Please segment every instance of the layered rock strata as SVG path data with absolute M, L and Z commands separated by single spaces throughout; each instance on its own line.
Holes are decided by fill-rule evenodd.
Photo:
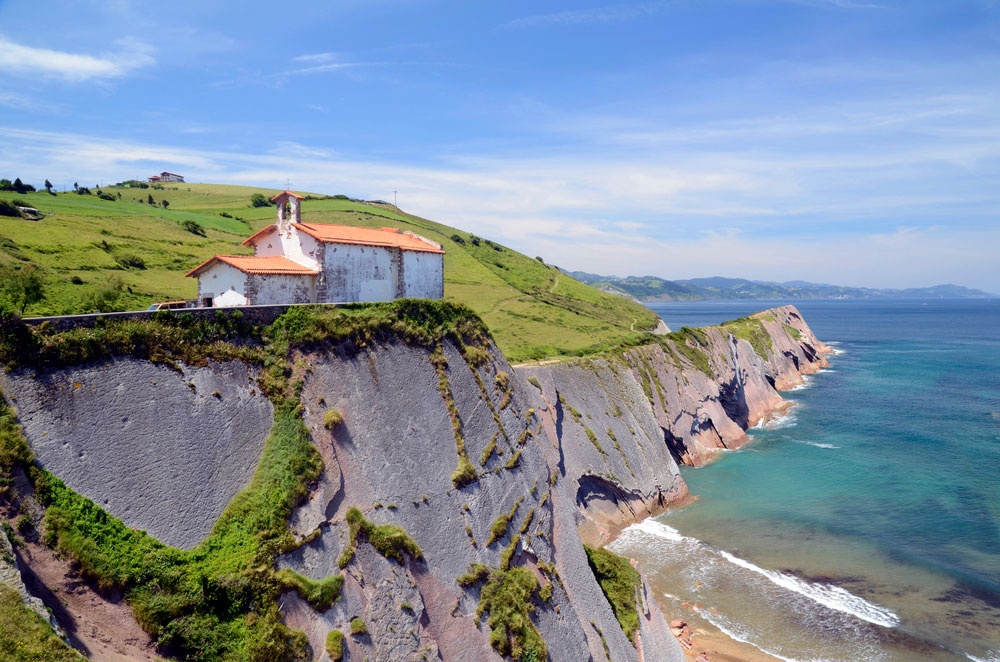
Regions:
M 301 350 L 293 359 L 303 378 L 299 398 L 304 421 L 326 465 L 307 502 L 295 511 L 289 524 L 303 545 L 278 559 L 279 565 L 315 579 L 343 574 L 342 596 L 328 609 L 317 611 L 291 590 L 281 595 L 280 605 L 287 624 L 306 633 L 315 659 L 325 659 L 325 638 L 333 630 L 350 633 L 353 621 L 364 622 L 366 631 L 345 637 L 348 659 L 496 659 L 485 615 L 477 614 L 484 592 L 483 581 L 458 582 L 477 563 L 497 573 L 521 568 L 536 578 L 538 589 L 530 595 L 531 619 L 553 660 L 682 660 L 682 652 L 646 584 L 638 587 L 639 629 L 632 640 L 623 632 L 588 563 L 584 545 L 600 546 L 622 527 L 682 502 L 688 495 L 676 461 L 698 464 L 747 442 L 746 430 L 786 406 L 778 393 L 824 365 L 826 350 L 793 307 L 762 312 L 750 323 L 659 337 L 655 343 L 603 358 L 513 369 L 491 345 L 472 358 L 447 340 L 438 352 L 394 342 L 375 343 L 351 354 L 328 349 Z M 0 378 L 41 464 L 131 526 L 143 528 L 169 544 L 188 548 L 202 539 L 229 498 L 249 480 L 273 416 L 270 403 L 257 392 L 254 371 L 236 362 L 175 370 L 124 357 L 98 366 L 61 369 L 48 374 L 14 373 Z M 366 540 L 352 540 L 346 514 L 356 507 L 372 525 L 398 525 L 419 545 L 423 558 L 388 559 Z M 464 459 L 475 475 L 455 479 Z M 177 498 L 158 505 L 158 495 Z

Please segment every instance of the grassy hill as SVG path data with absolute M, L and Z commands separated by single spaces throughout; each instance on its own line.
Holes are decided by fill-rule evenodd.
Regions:
M 154 301 L 195 298 L 197 285 L 183 274 L 215 254 L 248 254 L 241 241 L 274 220 L 274 207 L 251 207 L 251 195 L 259 192 L 270 198 L 279 190 L 207 184 L 169 184 L 159 188 L 106 187 L 101 190 L 110 200 L 92 195 L 0 192 L 0 201 L 18 201 L 41 211 L 46 217 L 37 221 L 0 215 L 0 264 L 34 264 L 45 271 L 46 299 L 29 307 L 26 315 L 66 314 L 111 309 L 119 310 L 142 309 Z M 445 245 L 445 298 L 466 304 L 484 319 L 501 349 L 513 361 L 585 354 L 616 345 L 653 328 L 658 318 L 647 308 L 621 297 L 604 294 L 539 261 L 472 234 L 399 211 L 391 205 L 312 194 L 302 205 L 303 220 L 369 227 L 393 226 L 413 231 Z

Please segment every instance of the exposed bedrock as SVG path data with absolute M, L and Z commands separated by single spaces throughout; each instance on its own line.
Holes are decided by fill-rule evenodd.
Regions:
M 301 387 L 302 417 L 326 465 L 308 500 L 292 514 L 290 525 L 303 544 L 277 563 L 314 579 L 343 574 L 342 598 L 320 612 L 290 591 L 280 597 L 287 624 L 306 632 L 315 659 L 323 660 L 327 634 L 334 628 L 344 633 L 348 659 L 497 659 L 486 617 L 478 614 L 485 581 L 457 582 L 476 563 L 498 574 L 509 568 L 527 570 L 539 585 L 524 602 L 552 660 L 617 660 L 683 660 L 682 652 L 645 583 L 638 590 L 640 625 L 635 640 L 625 635 L 590 567 L 584 545 L 601 546 L 627 526 L 689 497 L 676 461 L 698 464 L 747 442 L 746 430 L 787 406 L 776 389 L 788 389 L 825 364 L 826 351 L 792 306 L 759 313 L 753 333 L 717 327 L 631 349 L 612 357 L 512 368 L 493 347 L 473 348 L 468 357 L 447 341 L 439 353 L 397 342 L 373 344 L 352 354 L 317 348 L 292 357 Z M 256 370 L 237 362 L 176 370 L 136 359 L 118 360 L 38 374 L 27 370 L 0 375 L 0 388 L 17 413 L 40 464 L 117 517 L 171 545 L 189 549 L 204 539 L 229 501 L 251 478 L 273 419 L 272 404 L 258 391 Z M 356 540 L 353 557 L 343 554 L 352 546 L 346 514 L 355 506 L 372 525 L 398 525 L 419 545 L 423 558 L 386 559 L 366 538 Z M 364 621 L 367 633 L 350 636 L 352 619 Z
M 281 565 L 315 578 L 344 572 L 344 595 L 327 611 L 319 613 L 291 594 L 282 599 L 289 624 L 306 632 L 314 651 L 320 651 L 331 628 L 349 632 L 351 618 L 361 618 L 368 626 L 367 636 L 346 637 L 349 654 L 372 659 L 420 659 L 424 656 L 453 660 L 499 658 L 490 645 L 490 628 L 476 614 L 482 585 L 463 587 L 456 581 L 475 563 L 501 569 L 505 550 L 511 567 L 529 568 L 543 588 L 552 585 L 549 600 L 534 596 L 531 620 L 545 641 L 552 660 L 605 660 L 605 644 L 615 660 L 679 660 L 683 658 L 653 600 L 646 601 L 637 646 L 624 635 L 590 568 L 577 530 L 582 518 L 576 503 L 577 477 L 564 469 L 558 440 L 551 435 L 549 415 L 539 410 L 538 390 L 519 379 L 495 350 L 484 364 L 473 368 L 453 345 L 444 344 L 445 380 L 436 370 L 427 351 L 398 344 L 376 346 L 352 357 L 319 352 L 305 356 L 308 367 L 302 394 L 306 422 L 327 466 L 310 500 L 292 518 L 300 536 L 318 529 L 316 539 L 281 559 Z M 342 571 L 336 562 L 349 542 L 346 512 L 357 506 L 372 523 L 400 525 L 421 548 L 424 560 L 388 561 L 362 540 L 352 561 Z M 458 449 L 448 399 L 458 414 L 464 450 L 479 476 L 472 483 L 456 489 L 450 476 L 458 464 Z M 338 423 L 330 426 L 330 410 L 336 410 Z M 510 515 L 506 527 L 496 523 Z
M 119 359 L 100 364 L 60 369 L 41 374 L 24 370 L 0 375 L 0 388 L 16 410 L 39 464 L 61 478 L 69 487 L 92 500 L 131 527 L 142 529 L 167 544 L 188 550 L 208 536 L 214 523 L 237 492 L 249 483 L 260 458 L 264 442 L 273 421 L 273 406 L 258 390 L 255 372 L 243 363 L 212 363 L 205 367 L 171 368 L 136 359 Z
M 749 340 L 738 338 L 729 327 L 709 327 L 701 330 L 707 346 L 702 353 L 709 360 L 704 370 L 694 365 L 682 352 L 661 344 L 640 347 L 626 352 L 626 358 L 637 380 L 642 384 L 666 443 L 678 462 L 699 466 L 710 461 L 721 452 L 742 447 L 748 440 L 746 430 L 784 411 L 788 405 L 778 392 L 802 384 L 804 375 L 827 366 L 826 356 L 831 350 L 817 340 L 794 306 L 784 306 L 754 314 L 751 318 L 760 324 L 765 335 L 760 338 L 764 351 L 759 355 Z

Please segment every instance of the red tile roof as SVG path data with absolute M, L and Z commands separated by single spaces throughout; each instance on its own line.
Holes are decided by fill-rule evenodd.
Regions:
M 445 253 L 440 245 L 412 234 L 404 232 L 395 228 L 386 228 L 374 229 L 330 224 L 308 223 L 294 223 L 293 227 L 323 242 L 362 245 L 396 247 L 404 250 L 437 253 Z
M 305 198 L 304 196 L 300 195 L 288 190 L 285 190 L 271 198 L 271 202 L 275 202 L 283 196 L 287 195 L 296 198 L 300 200 L 304 200 Z
M 277 230 L 277 226 L 274 224 L 265 227 L 252 235 L 242 242 L 243 245 L 254 245 L 258 239 Z
M 198 275 L 216 261 L 225 263 L 249 274 L 279 274 L 302 275 L 315 275 L 318 271 L 282 256 L 233 256 L 217 255 L 186 273 L 187 278 Z

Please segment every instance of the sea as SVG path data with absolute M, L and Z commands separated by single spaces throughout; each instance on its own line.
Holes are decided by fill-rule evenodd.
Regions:
M 695 502 L 627 528 L 609 548 L 638 560 L 667 614 L 683 618 L 694 628 L 711 626 L 781 660 L 947 661 L 1000 662 L 1000 300 L 871 300 L 755 301 L 661 303 L 650 305 L 672 329 L 713 325 L 787 302 L 796 306 L 817 336 L 835 350 L 829 366 L 783 396 L 795 403 L 786 416 L 751 430 L 752 443 L 703 468 L 681 468 Z

